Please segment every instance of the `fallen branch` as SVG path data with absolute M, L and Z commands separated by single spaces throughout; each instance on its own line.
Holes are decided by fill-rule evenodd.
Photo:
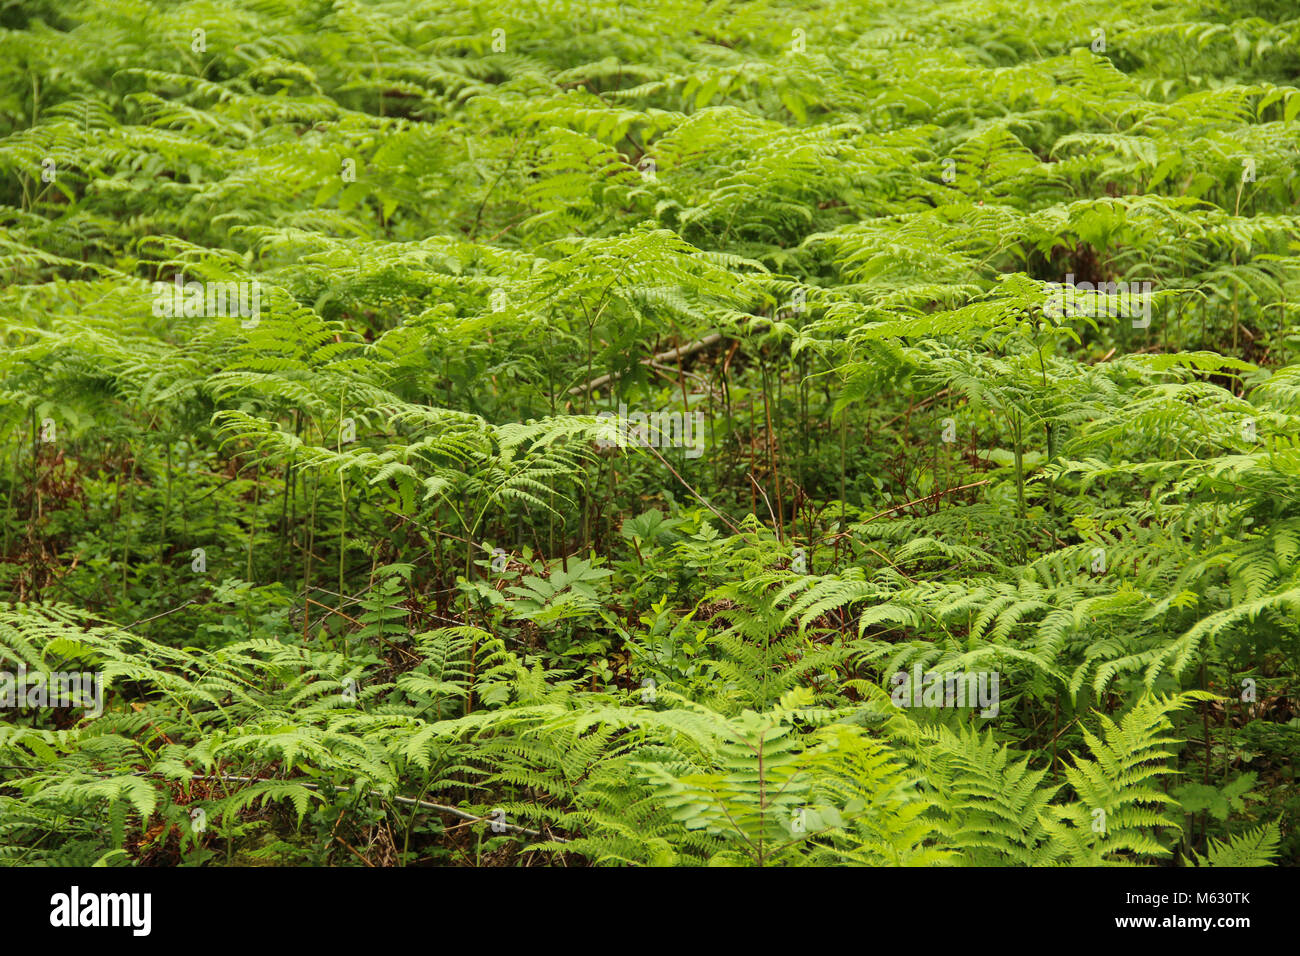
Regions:
M 905 503 L 886 510 L 866 519 L 865 523 L 915 505 L 936 501 L 943 496 L 965 490 L 982 486 L 988 484 L 991 479 L 987 479 L 938 491 L 926 496 Z
M 397 795 L 388 796 L 378 790 L 366 790 L 366 794 L 406 805 L 448 813 L 470 822 L 485 822 L 510 831 L 561 843 L 571 842 L 568 839 L 543 833 L 539 831 L 499 821 L 491 817 L 480 817 L 461 809 L 424 800 Z M 320 791 L 321 785 L 300 781 L 296 779 L 255 777 L 218 774 L 196 774 L 194 779 L 201 779 L 242 782 L 286 782 L 298 784 L 308 789 Z M 350 792 L 351 788 L 340 785 L 331 785 L 336 792 Z
M 722 333 L 713 333 L 701 339 L 687 345 L 665 351 L 641 360 L 639 364 L 648 365 L 672 361 L 690 356 L 722 340 Z M 568 394 L 574 395 L 603 386 L 617 377 L 613 372 L 598 377 L 569 389 Z
M 888 428 L 901 419 L 939 399 L 952 393 L 952 388 L 944 388 L 944 389 L 915 404 L 905 412 L 899 414 L 884 423 L 881 428 Z

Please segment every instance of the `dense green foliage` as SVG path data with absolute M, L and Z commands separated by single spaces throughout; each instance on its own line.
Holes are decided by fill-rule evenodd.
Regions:
M 27 0 L 0 5 L 0 670 L 102 674 L 103 715 L 44 705 L 0 709 L 0 860 L 10 864 L 1242 865 L 1300 860 L 1300 215 L 1300 22 L 1292 0 L 923 0 L 660 0 L 648 4 L 360 0 Z M 925 673 L 995 677 L 995 701 L 947 700 Z M 682 416 L 643 442 L 608 418 L 621 409 Z M 242 313 L 210 295 L 220 282 L 261 297 Z M 1137 283 L 1138 295 L 1088 293 L 1082 283 Z M 201 282 L 200 302 L 167 290 Z

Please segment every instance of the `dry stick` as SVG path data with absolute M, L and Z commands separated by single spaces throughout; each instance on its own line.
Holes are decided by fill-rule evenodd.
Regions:
M 745 532 L 736 527 L 725 515 L 720 512 L 707 500 L 698 493 L 672 466 L 653 446 L 644 446 L 658 458 L 690 493 L 733 531 L 736 535 L 745 536 Z
M 8 495 L 5 510 L 5 524 L 3 550 L 1 553 L 8 556 L 11 537 L 11 528 L 8 518 L 8 514 L 14 507 L 14 497 L 19 483 L 17 479 L 20 458 L 23 442 L 20 434 L 15 445 L 13 463 L 10 470 L 14 476 L 14 480 L 10 482 Z M 12 527 L 18 527 L 17 511 L 15 509 L 15 518 Z
M 373 868 L 374 864 L 367 859 L 349 844 L 340 838 L 337 841 L 342 845 L 367 866 Z
M 863 522 L 874 520 L 911 506 L 936 500 L 946 495 L 988 484 L 991 479 L 986 479 L 980 481 L 942 490 L 886 510 L 875 515 Z
M 894 571 L 914 584 L 920 582 L 903 572 L 902 572 L 897 563 L 879 551 L 873 548 L 867 547 L 866 550 L 875 555 L 891 567 Z
M 881 428 L 888 428 L 900 419 L 910 416 L 911 412 L 924 407 L 935 401 L 952 393 L 952 388 L 945 388 L 909 408 L 908 412 L 900 413 L 884 423 Z
M 845 482 L 846 468 L 847 422 L 847 408 L 841 410 L 841 420 L 839 442 L 840 447 L 839 476 L 840 507 L 839 532 L 836 536 L 833 557 L 833 564 L 838 569 L 840 542 L 841 536 L 846 533 L 846 486 Z
M 316 508 L 319 491 L 320 475 L 318 470 L 312 468 L 313 484 L 306 548 L 304 555 L 303 588 L 305 598 L 310 586 L 311 567 L 314 550 Z M 303 629 L 302 636 L 304 641 L 308 640 L 310 624 L 310 607 L 304 600 L 303 615 Z M 310 435 L 311 422 L 309 418 L 306 432 Z M 304 480 L 304 494 L 306 489 Z
M 341 509 L 340 510 L 338 586 L 340 594 L 345 592 L 344 577 L 346 546 L 345 530 L 346 526 L 347 502 L 345 487 L 345 479 L 346 465 L 339 472 Z M 339 429 L 336 438 L 336 453 L 341 455 L 344 403 L 344 393 L 340 392 L 339 419 Z M 344 656 L 346 660 L 346 642 L 344 648 Z
M 777 525 L 777 520 L 772 508 L 771 503 L 765 491 L 762 487 L 754 478 L 752 472 L 746 476 L 758 492 L 762 497 L 765 503 L 774 527 L 774 529 Z M 778 532 L 778 544 L 780 540 Z
M 774 495 L 777 500 L 777 515 L 774 519 L 778 544 L 783 543 L 784 537 L 784 512 L 782 502 L 781 482 L 776 453 L 776 439 L 773 429 L 771 409 L 768 393 L 769 374 L 766 366 L 760 363 L 763 392 L 766 434 L 769 465 L 772 471 L 774 486 Z M 769 501 L 768 506 L 770 512 L 771 506 Z
M 486 822 L 511 831 L 562 843 L 572 842 L 566 838 L 545 834 L 539 831 L 503 822 L 491 817 L 480 817 L 458 808 L 440 804 L 425 800 L 397 795 L 385 795 L 380 791 L 371 789 L 366 791 L 367 795 L 374 796 L 406 805 L 448 813 L 462 819 L 474 822 Z M 322 785 L 304 782 L 300 783 L 297 779 L 273 778 L 216 774 L 194 775 L 198 779 L 243 782 L 292 782 L 309 789 L 318 791 L 322 789 Z M 336 792 L 350 792 L 351 788 L 340 785 L 331 785 Z
M 359 627 L 364 626 L 361 622 L 343 612 L 337 608 L 334 608 L 306 597 L 307 602 L 325 610 L 331 614 L 336 614 Z M 376 638 L 391 649 L 412 660 L 419 662 L 419 657 L 395 645 L 380 634 L 375 634 Z
M 247 552 L 246 578 L 251 584 L 253 581 L 253 546 L 257 525 L 258 511 L 260 503 L 260 465 L 254 469 L 255 496 L 248 541 Z
M 169 610 L 162 612 L 151 617 L 139 620 L 129 625 L 122 626 L 121 630 L 129 630 L 141 624 L 146 623 L 171 614 L 198 602 L 198 598 L 193 598 L 180 605 Z
M 640 364 L 650 364 L 667 362 L 687 357 L 722 340 L 723 336 L 719 333 L 713 333 L 695 342 L 662 352 L 640 361 Z M 568 390 L 568 395 L 576 395 L 588 390 L 600 387 L 617 377 L 615 373 L 609 373 L 574 386 Z
M 167 472 L 165 496 L 159 532 L 159 552 L 158 563 L 161 567 L 165 562 L 167 521 L 170 514 L 173 476 L 172 459 L 172 441 L 169 434 L 166 443 L 166 464 Z
M 30 415 L 32 454 L 32 462 L 30 484 L 30 493 L 28 513 L 28 525 L 26 539 L 29 545 L 32 543 L 36 517 L 35 510 L 37 506 L 38 468 L 39 446 L 37 439 L 36 410 L 33 406 Z M 114 479 L 115 489 L 114 512 L 115 527 L 120 518 L 120 500 L 121 478 L 120 472 Z
M 276 560 L 276 566 L 279 573 L 284 574 L 283 564 L 289 530 L 296 520 L 296 510 L 291 516 L 289 506 L 291 501 L 296 501 L 296 487 L 297 483 L 294 468 L 298 451 L 294 450 L 283 476 L 282 508 L 279 531 L 279 544 Z M 294 410 L 294 438 L 300 437 L 301 425 L 300 411 Z
M 752 477 L 755 470 L 756 456 L 756 450 L 754 440 L 754 397 L 751 389 L 749 397 L 749 427 L 747 433 L 750 454 L 749 473 Z M 755 485 L 751 482 L 751 513 L 757 514 L 757 496 L 755 490 Z
M 711 398 L 714 394 L 712 384 L 703 376 L 697 373 L 685 371 L 679 367 L 675 368 L 650 360 L 642 363 L 670 381 L 674 381 L 671 376 L 679 373 L 684 376 L 700 383 L 706 388 Z

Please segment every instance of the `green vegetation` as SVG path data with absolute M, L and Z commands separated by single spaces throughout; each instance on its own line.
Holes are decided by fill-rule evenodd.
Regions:
M 662 0 L 642 4 L 444 0 L 29 0 L 0 6 L 0 702 L 0 861 L 12 865 L 1296 865 L 1300 854 L 1300 141 L 1300 20 L 1292 0 L 930 0 Z M 103 699 L 57 702 L 14 683 L 55 672 L 100 675 Z

